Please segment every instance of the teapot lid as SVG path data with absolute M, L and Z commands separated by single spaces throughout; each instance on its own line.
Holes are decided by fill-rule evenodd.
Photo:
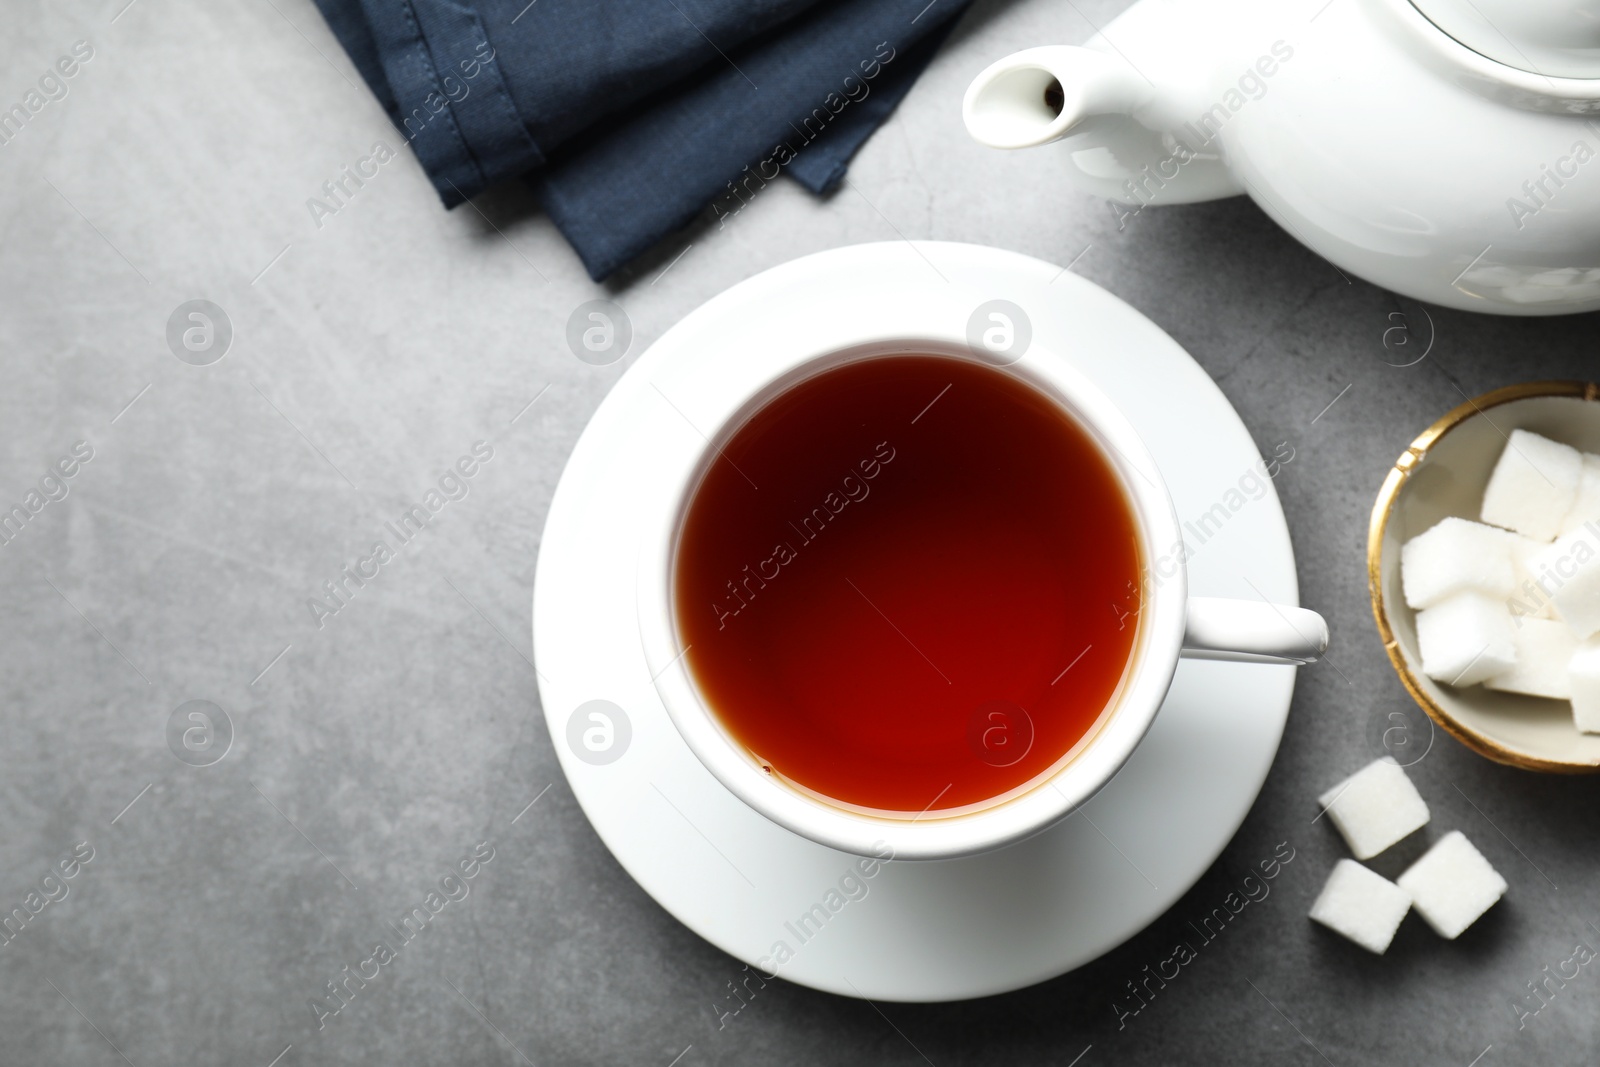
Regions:
M 1431 23 L 1467 47 L 1495 61 L 1511 67 L 1551 77 L 1600 80 L 1600 0 L 1410 0 Z

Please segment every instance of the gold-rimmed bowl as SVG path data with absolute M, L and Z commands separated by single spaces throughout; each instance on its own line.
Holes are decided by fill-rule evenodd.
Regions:
M 1559 773 L 1600 772 L 1600 735 L 1583 734 L 1575 728 L 1569 703 L 1493 691 L 1480 686 L 1457 688 L 1427 678 L 1421 671 L 1413 610 L 1406 605 L 1401 589 L 1400 550 L 1404 543 L 1450 515 L 1477 521 L 1484 490 L 1512 429 L 1529 430 L 1589 452 L 1600 452 L 1600 386 L 1585 382 L 1547 380 L 1499 388 L 1458 406 L 1418 436 L 1395 463 L 1378 494 L 1369 525 L 1368 562 L 1369 589 L 1379 634 L 1402 684 L 1435 722 L 1468 747 L 1494 761 L 1530 770 Z

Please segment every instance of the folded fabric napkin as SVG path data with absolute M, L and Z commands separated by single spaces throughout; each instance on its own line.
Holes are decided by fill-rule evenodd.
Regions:
M 904 96 L 968 0 L 532 0 L 315 0 L 327 21 L 450 208 L 503 180 L 526 176 L 595 281 L 602 279 L 710 207 L 724 221 L 783 172 L 820 194 L 840 182 L 851 157 Z

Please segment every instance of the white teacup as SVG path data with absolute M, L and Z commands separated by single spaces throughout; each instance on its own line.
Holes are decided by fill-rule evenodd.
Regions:
M 668 475 L 676 506 L 666 509 L 657 528 L 644 530 L 637 578 L 640 636 L 656 688 L 677 730 L 697 757 L 723 785 L 760 814 L 806 838 L 848 852 L 905 859 L 949 858 L 993 849 L 1046 829 L 1089 799 L 1119 771 L 1153 723 L 1182 657 L 1300 665 L 1316 660 L 1328 645 L 1327 623 L 1313 611 L 1263 602 L 1189 597 L 1182 536 L 1171 497 L 1151 456 L 1123 413 L 1060 356 L 1035 341 L 1025 360 L 1005 366 L 956 338 L 907 337 L 793 356 L 784 372 L 753 386 L 712 388 L 697 398 L 696 421 L 706 447 L 675 461 Z M 688 663 L 673 606 L 674 567 L 682 522 L 702 477 L 720 449 L 749 418 L 797 382 L 850 361 L 884 357 L 897 353 L 944 355 L 984 363 L 1021 380 L 1058 405 L 1099 444 L 1131 504 L 1140 534 L 1145 581 L 1130 665 L 1097 734 L 1032 780 L 987 804 L 942 817 L 938 812 L 891 818 L 852 811 L 797 791 L 763 770 L 756 758 L 725 729 L 702 695 Z

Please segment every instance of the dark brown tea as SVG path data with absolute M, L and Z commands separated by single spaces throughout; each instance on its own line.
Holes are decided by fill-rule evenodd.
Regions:
M 1116 473 L 1089 433 L 1031 386 L 1005 372 L 959 358 L 895 354 L 845 364 L 802 381 L 759 410 L 729 439 L 694 493 L 684 521 L 675 561 L 674 607 L 690 670 L 713 713 L 761 764 L 796 788 L 849 808 L 915 814 L 971 807 L 1008 793 L 1053 767 L 1095 732 L 1111 705 L 1131 659 L 1138 620 L 1140 551 L 1136 520 Z

